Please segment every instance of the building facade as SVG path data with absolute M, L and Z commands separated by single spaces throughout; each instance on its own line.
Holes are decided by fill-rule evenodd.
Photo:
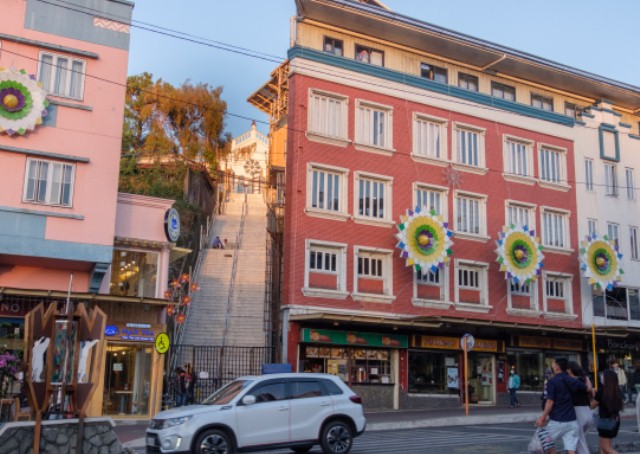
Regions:
M 288 60 L 278 69 L 287 71 L 287 80 L 274 85 L 277 74 L 249 100 L 272 117 L 271 138 L 286 137 L 284 235 L 281 305 L 283 354 L 296 370 L 338 373 L 364 396 L 368 405 L 401 408 L 461 405 L 466 376 L 471 403 L 506 404 L 506 373 L 513 364 L 522 376 L 524 399 L 538 400 L 545 371 L 558 354 L 590 365 L 590 325 L 588 283 L 580 269 L 582 223 L 584 159 L 600 155 L 600 143 L 610 144 L 610 136 L 600 140 L 590 121 L 609 114 L 615 118 L 600 120 L 600 131 L 613 121 L 614 136 L 627 135 L 620 143 L 636 144 L 640 89 L 632 87 L 396 14 L 377 2 L 297 0 L 298 13 Z M 428 214 L 454 235 L 445 259 L 428 268 L 418 266 L 401 233 L 419 213 Z M 504 253 L 510 232 L 517 230 L 527 237 L 530 273 L 525 280 L 507 264 L 525 264 L 516 246 Z M 623 321 L 598 324 L 598 338 L 624 339 L 634 322 L 631 315 Z M 465 372 L 460 339 L 468 333 L 476 340 Z M 601 216 L 595 207 L 593 219 Z

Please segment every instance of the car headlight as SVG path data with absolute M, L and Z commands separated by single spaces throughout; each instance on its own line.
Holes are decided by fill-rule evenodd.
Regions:
M 186 416 L 175 418 L 165 419 L 161 421 L 157 421 L 161 423 L 159 429 L 163 429 L 183 424 L 185 423 L 192 418 L 191 414 L 190 416 Z

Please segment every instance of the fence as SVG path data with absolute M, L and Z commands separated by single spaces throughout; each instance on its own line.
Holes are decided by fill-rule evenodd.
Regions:
M 272 347 L 252 347 L 176 345 L 171 347 L 172 355 L 176 359 L 168 363 L 178 363 L 183 369 L 186 364 L 191 364 L 195 378 L 194 385 L 188 399 L 189 403 L 198 403 L 211 394 L 236 378 L 241 376 L 261 374 L 263 364 L 275 362 L 276 349 Z M 178 385 L 175 370 L 171 370 L 164 383 L 163 398 L 163 405 L 174 406 Z

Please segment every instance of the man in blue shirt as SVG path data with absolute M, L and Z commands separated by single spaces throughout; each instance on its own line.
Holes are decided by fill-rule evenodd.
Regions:
M 579 389 L 586 390 L 586 385 L 578 380 L 569 376 L 566 372 L 568 365 L 568 359 L 559 357 L 553 361 L 552 368 L 555 375 L 547 382 L 547 400 L 542 414 L 536 421 L 536 427 L 543 427 L 545 424 L 548 417 L 549 419 L 546 428 L 551 437 L 555 440 L 562 438 L 564 447 L 568 454 L 575 454 L 576 449 L 579 437 L 579 429 L 572 399 L 572 393 Z
M 515 369 L 515 366 L 512 366 L 510 375 L 508 381 L 508 388 L 510 395 L 510 408 L 517 407 L 521 406 L 517 398 L 517 391 L 520 387 L 521 383 L 520 378 Z

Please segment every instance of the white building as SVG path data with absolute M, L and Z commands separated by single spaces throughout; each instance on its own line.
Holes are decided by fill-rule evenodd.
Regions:
M 260 193 L 265 185 L 265 179 L 267 163 L 267 156 L 269 144 L 268 138 L 257 130 L 255 122 L 253 122 L 251 130 L 232 140 L 232 151 L 224 165 L 225 170 L 231 181 L 231 187 L 233 192 L 239 192 Z

